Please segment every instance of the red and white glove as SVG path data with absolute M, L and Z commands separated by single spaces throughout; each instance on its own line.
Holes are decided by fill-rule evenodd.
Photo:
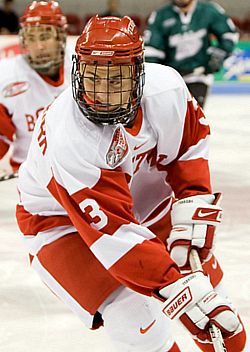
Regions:
M 191 274 L 190 274 L 163 288 L 159 292 L 162 297 L 167 299 L 164 303 L 163 312 L 171 319 L 179 318 L 182 323 L 189 331 L 195 339 L 204 342 L 211 342 L 209 331 L 210 322 L 218 326 L 225 338 L 234 334 L 241 326 L 240 322 L 237 317 L 230 302 L 225 298 L 219 295 L 214 291 L 212 286 L 207 277 L 201 272 L 196 272 Z
M 171 257 L 181 269 L 190 269 L 189 262 L 189 255 L 191 248 L 195 248 L 198 252 L 201 262 L 203 262 L 210 259 L 214 242 L 215 228 L 221 221 L 222 213 L 222 209 L 219 204 L 221 197 L 221 193 L 216 194 L 198 195 L 182 199 L 174 203 L 172 208 L 171 215 L 172 229 L 167 240 L 167 247 Z

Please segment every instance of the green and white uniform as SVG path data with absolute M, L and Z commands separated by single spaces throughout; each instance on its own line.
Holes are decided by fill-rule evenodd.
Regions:
M 148 21 L 148 26 L 144 33 L 146 62 L 156 62 L 173 67 L 182 75 L 187 83 L 198 82 L 202 82 L 208 85 L 212 83 L 212 75 L 207 74 L 217 70 L 209 68 L 209 61 L 212 57 L 209 53 L 208 48 L 212 47 L 212 39 L 217 39 L 217 47 L 219 52 L 223 53 L 221 63 L 222 64 L 224 58 L 231 54 L 238 39 L 238 34 L 232 21 L 225 13 L 223 9 L 215 3 L 204 3 L 195 0 L 189 11 L 185 15 L 177 6 L 171 5 L 165 6 L 151 14 Z

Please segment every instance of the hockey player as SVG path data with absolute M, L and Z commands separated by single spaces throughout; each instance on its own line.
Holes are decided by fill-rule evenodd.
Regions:
M 209 126 L 202 111 L 190 95 L 182 78 L 174 69 L 153 63 L 144 65 L 143 58 L 143 42 L 131 18 L 101 17 L 95 16 L 89 21 L 77 42 L 72 72 L 73 98 L 71 88 L 65 90 L 38 119 L 27 159 L 21 166 L 19 172 L 19 182 L 20 202 L 17 206 L 17 220 L 24 237 L 31 259 L 31 264 L 46 285 L 79 316 L 89 328 L 98 328 L 102 323 L 118 352 L 180 352 L 171 332 L 169 319 L 179 318 L 203 351 L 213 351 L 208 332 L 209 322 L 213 322 L 221 328 L 229 352 L 243 351 L 246 340 L 245 331 L 232 305 L 223 292 L 221 268 L 213 265 L 215 260 L 211 253 L 215 228 L 220 221 L 221 210 L 218 194 L 213 194 L 211 189 L 207 156 L 209 136 Z M 192 246 L 197 249 L 215 289 L 201 272 L 182 275 L 180 269 L 190 270 L 188 256 Z M 164 301 L 163 307 L 155 298 Z
M 66 33 L 67 24 L 66 19 L 57 2 L 53 1 L 33 1 L 26 9 L 23 16 L 19 19 L 21 28 L 19 33 L 22 50 L 22 54 L 12 58 L 5 59 L 0 61 L 0 69 L 1 73 L 0 82 L 0 160 L 6 154 L 10 146 L 13 145 L 13 152 L 11 156 L 10 163 L 14 171 L 17 171 L 21 163 L 25 160 L 36 120 L 41 110 L 53 101 L 56 96 L 70 84 L 70 74 L 71 64 L 70 55 L 65 55 Z
M 219 71 L 223 64 L 223 62 L 232 52 L 238 39 L 235 27 L 231 19 L 227 16 L 222 8 L 214 2 L 210 3 L 193 0 L 172 0 L 172 3 L 165 6 L 151 14 L 148 21 L 148 26 L 144 33 L 146 61 L 159 63 L 173 67 L 182 75 L 190 91 L 203 108 L 209 87 L 213 81 L 213 73 Z M 216 44 L 211 43 L 213 39 L 217 40 Z

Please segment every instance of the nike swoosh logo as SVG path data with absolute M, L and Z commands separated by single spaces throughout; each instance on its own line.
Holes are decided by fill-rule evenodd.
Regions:
M 217 261 L 215 258 L 212 264 L 212 268 L 215 270 L 217 267 Z
M 154 320 L 151 324 L 144 329 L 142 328 L 140 328 L 140 333 L 143 334 L 144 334 L 155 324 L 156 320 Z
M 138 150 L 139 149 L 144 145 L 147 143 L 145 142 L 139 145 L 134 147 L 134 150 Z
M 198 216 L 201 217 L 205 217 L 210 215 L 217 214 L 217 211 L 205 212 L 204 213 L 201 209 L 198 213 Z

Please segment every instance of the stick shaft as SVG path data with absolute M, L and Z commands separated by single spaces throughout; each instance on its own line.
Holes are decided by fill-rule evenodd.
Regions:
M 214 324 L 210 324 L 210 326 L 209 330 L 214 349 L 215 352 L 227 352 L 223 338 L 220 329 Z M 192 271 L 196 271 L 198 270 L 203 271 L 203 270 L 199 256 L 196 250 L 192 249 L 190 253 L 189 259 L 190 265 Z
M 12 172 L 14 173 L 6 173 L 0 174 L 0 182 L 5 181 L 18 177 L 18 173 L 16 172 Z

